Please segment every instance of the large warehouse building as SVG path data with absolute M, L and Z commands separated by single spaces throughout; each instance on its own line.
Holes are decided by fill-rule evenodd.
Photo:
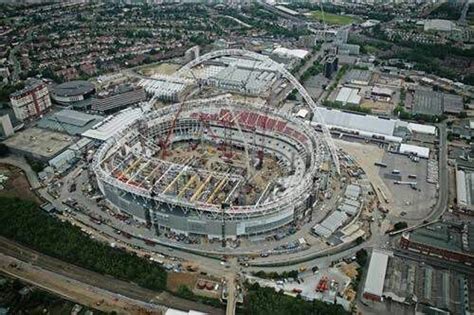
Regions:
M 378 250 L 373 250 L 368 268 L 366 281 L 364 286 L 363 297 L 370 300 L 378 301 L 382 301 L 383 295 L 384 284 L 387 268 L 389 258 L 389 254 Z
M 463 263 L 471 266 L 474 265 L 474 224 L 467 223 L 465 224 L 458 224 L 447 222 L 438 222 L 425 227 L 416 229 L 411 232 L 403 234 L 400 240 L 400 248 L 407 249 L 427 255 L 433 256 L 452 261 Z

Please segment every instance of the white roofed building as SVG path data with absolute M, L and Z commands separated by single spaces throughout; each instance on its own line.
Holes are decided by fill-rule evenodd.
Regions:
M 416 156 L 428 159 L 430 151 L 429 148 L 413 145 L 402 143 L 399 148 L 399 153 L 403 154 L 412 155 L 416 155 Z
M 344 105 L 348 104 L 353 105 L 359 105 L 361 101 L 361 96 L 358 95 L 359 90 L 345 87 L 342 87 L 339 92 L 335 100 L 336 102 L 340 102 Z
M 303 59 L 310 53 L 306 50 L 300 49 L 290 49 L 283 47 L 277 47 L 279 48 L 274 49 L 272 53 L 272 54 L 283 57 L 288 58 L 294 58 Z
M 383 291 L 389 256 L 387 253 L 379 251 L 374 249 L 372 253 L 363 292 L 363 296 L 364 298 L 376 301 L 382 301 L 383 297 Z
M 402 142 L 404 138 L 395 131 L 401 129 L 405 129 L 409 132 L 415 132 L 434 135 L 436 134 L 436 127 L 428 125 L 409 123 L 396 119 L 381 118 L 373 115 L 357 114 L 346 112 L 339 110 L 320 107 L 318 110 L 328 128 L 334 130 L 342 131 L 353 134 L 355 133 L 364 137 L 376 137 L 393 142 Z M 313 119 L 313 125 L 319 126 L 318 115 L 315 115 Z

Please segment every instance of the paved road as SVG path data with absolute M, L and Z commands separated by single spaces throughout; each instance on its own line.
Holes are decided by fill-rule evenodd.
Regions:
M 469 6 L 471 1 L 465 0 L 465 2 L 459 19 L 458 22 L 461 25 L 467 25 L 467 21 L 466 20 L 467 14 L 469 10 Z

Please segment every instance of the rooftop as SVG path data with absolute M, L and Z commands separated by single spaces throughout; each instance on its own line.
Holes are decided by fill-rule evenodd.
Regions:
M 96 115 L 92 115 L 77 111 L 67 109 L 52 114 L 44 117 L 39 121 L 37 125 L 38 127 L 67 133 L 73 135 L 81 134 L 95 125 L 104 119 L 104 117 Z
M 54 157 L 73 143 L 73 138 L 60 133 L 38 128 L 30 128 L 15 134 L 3 142 L 5 143 L 9 148 L 29 153 L 38 157 L 48 159 Z
M 97 98 L 92 100 L 92 104 L 91 109 L 94 110 L 104 112 L 121 108 L 147 100 L 146 99 L 146 94 L 144 88 L 138 89 L 102 98 Z
M 413 230 L 410 234 L 410 241 L 424 244 L 435 247 L 444 249 L 455 252 L 474 252 L 474 242 L 471 242 L 467 247 L 463 246 L 463 234 L 462 230 L 463 226 L 449 223 L 447 222 L 439 222 L 425 227 Z M 474 233 L 474 228 L 472 224 L 468 224 L 468 238 L 472 240 L 474 236 L 469 234 Z
M 370 261 L 365 284 L 364 289 L 364 293 L 367 293 L 381 297 L 383 292 L 385 278 L 389 256 L 388 254 L 377 250 L 373 250 Z
M 441 115 L 443 112 L 443 102 L 442 93 L 428 90 L 416 90 L 414 94 L 413 107 L 413 112 L 416 113 L 430 115 Z
M 64 97 L 80 95 L 86 94 L 91 92 L 95 90 L 95 87 L 93 83 L 86 81 L 81 80 L 77 80 L 75 81 L 71 81 L 60 84 L 52 88 L 52 93 L 58 96 L 62 96 Z
M 372 74 L 370 71 L 366 70 L 352 69 L 347 75 L 347 81 L 351 83 L 368 83 L 370 80 L 372 76 Z
M 22 89 L 14 92 L 15 93 L 10 94 L 10 97 L 15 97 L 20 96 L 34 89 L 39 86 L 44 84 L 41 80 L 31 79 L 30 79 L 26 82 L 26 86 Z

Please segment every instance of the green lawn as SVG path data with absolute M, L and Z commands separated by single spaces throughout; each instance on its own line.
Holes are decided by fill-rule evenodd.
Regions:
M 359 21 L 358 19 L 348 16 L 329 13 L 324 12 L 324 17 L 326 24 L 335 25 L 347 25 Z M 319 21 L 322 21 L 323 17 L 323 15 L 322 11 L 312 11 L 311 14 L 313 18 Z

